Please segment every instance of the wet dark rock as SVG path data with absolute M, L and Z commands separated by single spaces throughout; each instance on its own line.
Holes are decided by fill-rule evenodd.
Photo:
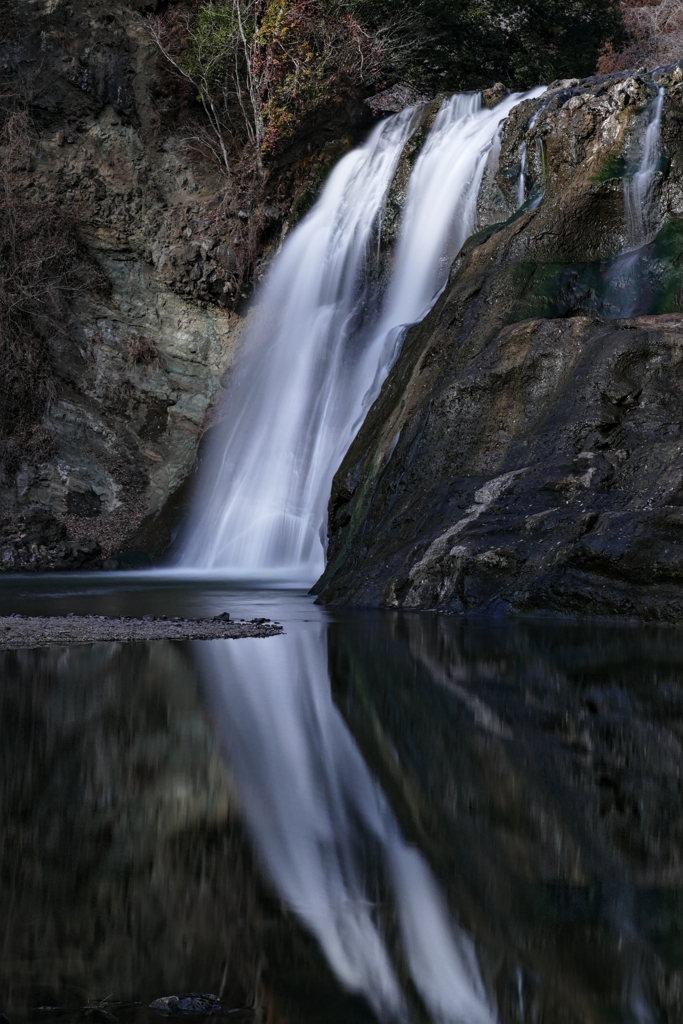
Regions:
M 215 621 L 219 621 L 230 622 L 230 614 L 227 612 L 223 612 L 213 618 Z
M 186 995 L 162 997 L 150 1003 L 150 1008 L 161 1015 L 172 1016 L 183 1014 L 192 1015 L 202 1014 L 207 1015 L 219 1013 L 221 1009 L 221 1003 L 219 997 L 211 994 L 190 993 Z
M 482 104 L 486 107 L 493 108 L 505 98 L 509 94 L 509 90 L 503 84 L 499 82 L 482 92 Z
M 329 508 L 329 565 L 317 588 L 322 602 L 464 613 L 551 612 L 683 622 L 683 296 L 679 288 L 683 197 L 683 108 L 679 86 L 683 72 L 677 67 L 660 78 L 667 91 L 661 141 L 671 166 L 653 182 L 655 239 L 643 254 L 642 293 L 610 293 L 609 278 L 624 244 L 623 180 L 610 168 L 641 139 L 655 88 L 648 76 L 613 79 L 585 87 L 574 81 L 514 110 L 503 132 L 496 202 L 514 210 L 520 144 L 526 142 L 530 165 L 527 193 L 544 199 L 471 238 L 456 261 L 447 288 L 431 314 L 409 333 L 401 354 L 335 478 Z M 619 316 L 619 303 L 628 300 L 638 315 Z

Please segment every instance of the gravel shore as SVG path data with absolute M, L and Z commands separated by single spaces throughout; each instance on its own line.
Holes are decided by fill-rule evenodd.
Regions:
M 233 621 L 221 616 L 210 619 L 186 619 L 146 616 L 139 618 L 132 617 L 80 616 L 73 615 L 48 617 L 12 616 L 0 618 L 0 650 L 118 641 L 135 642 L 158 640 L 192 640 L 264 638 L 282 634 L 281 625 L 262 618 L 245 621 Z

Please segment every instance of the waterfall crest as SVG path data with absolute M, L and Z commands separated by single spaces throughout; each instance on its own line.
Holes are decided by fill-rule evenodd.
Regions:
M 421 118 L 410 108 L 377 126 L 364 146 L 345 156 L 332 173 L 316 206 L 286 241 L 264 284 L 226 402 L 225 417 L 216 429 L 180 558 L 180 566 L 240 575 L 278 575 L 312 583 L 324 569 L 326 508 L 333 476 L 396 357 L 405 329 L 425 316 L 444 287 L 453 258 L 476 226 L 476 203 L 485 165 L 499 125 L 517 103 L 544 90 L 510 96 L 493 109 L 482 109 L 479 94 L 455 96 L 443 103 L 412 172 L 390 280 L 382 302 L 371 271 L 378 224 L 403 149 Z

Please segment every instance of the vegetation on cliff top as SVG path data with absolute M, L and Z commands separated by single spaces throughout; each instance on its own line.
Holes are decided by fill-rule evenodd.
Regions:
M 626 45 L 620 50 L 609 42 L 599 62 L 599 70 L 603 72 L 642 68 L 648 69 L 680 59 L 683 54 L 683 0 L 622 0 L 621 9 L 625 28 L 628 35 Z
M 499 81 L 510 87 L 525 87 L 558 78 L 591 74 L 606 45 L 614 51 L 627 40 L 619 0 L 453 0 L 289 0 L 182 0 L 161 16 L 148 17 L 148 25 L 159 47 L 178 75 L 191 83 L 204 110 L 209 131 L 204 143 L 228 174 L 234 157 L 246 144 L 252 146 L 258 166 L 323 117 L 330 107 L 373 94 L 401 80 L 428 92 L 482 88 Z

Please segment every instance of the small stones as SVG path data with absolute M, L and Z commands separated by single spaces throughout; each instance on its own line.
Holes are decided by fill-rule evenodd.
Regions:
M 169 1016 L 184 1014 L 196 1014 L 205 1015 L 219 1013 L 221 1009 L 221 1004 L 218 996 L 211 994 L 189 993 L 181 996 L 174 995 L 160 998 L 150 1003 L 150 1009 L 162 1015 Z
M 250 623 L 233 621 L 227 612 L 212 619 L 204 618 L 157 617 L 153 615 L 112 617 L 100 615 L 38 616 L 0 616 L 0 649 L 12 649 L 106 642 L 128 642 L 236 639 L 242 637 L 270 637 L 282 632 L 282 628 L 266 619 L 260 619 Z

